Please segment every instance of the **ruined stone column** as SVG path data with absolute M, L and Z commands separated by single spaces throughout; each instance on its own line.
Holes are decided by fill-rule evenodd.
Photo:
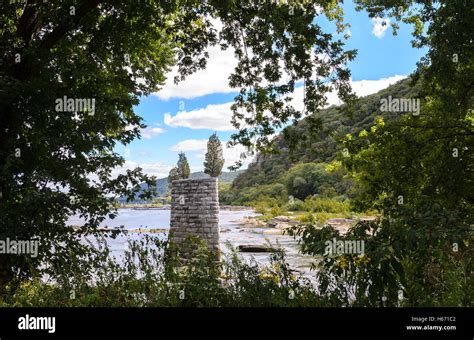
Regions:
M 219 213 L 218 184 L 217 178 L 205 178 L 203 179 L 191 179 L 177 180 L 172 182 L 171 193 L 171 211 L 170 234 L 170 240 L 178 249 L 183 243 L 187 236 L 199 236 L 207 242 L 209 250 L 213 251 L 218 255 L 220 250 L 219 243 L 219 221 L 218 217 Z

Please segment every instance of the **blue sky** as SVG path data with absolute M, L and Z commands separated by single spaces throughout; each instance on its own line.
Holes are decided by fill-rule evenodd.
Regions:
M 227 79 L 236 64 L 232 50 L 223 52 L 216 48 L 210 48 L 209 53 L 208 68 L 195 74 L 177 86 L 173 84 L 173 70 L 163 88 L 157 93 L 142 99 L 135 110 L 149 127 L 142 132 L 142 139 L 134 141 L 126 147 L 118 146 L 115 150 L 125 157 L 126 161 L 124 168 L 133 168 L 140 165 L 147 173 L 161 177 L 165 177 L 169 171 L 176 163 L 180 149 L 186 153 L 192 171 L 202 171 L 203 156 L 205 152 L 206 141 L 215 130 L 223 142 L 228 141 L 233 131 L 230 122 L 230 112 L 229 107 L 236 93 L 227 85 Z M 401 23 L 397 36 L 393 36 L 391 27 L 381 25 L 382 20 L 369 18 L 367 12 L 356 12 L 352 3 L 348 2 L 344 4 L 345 21 L 352 25 L 349 29 L 350 37 L 346 42 L 346 49 L 358 49 L 357 58 L 348 64 L 352 74 L 353 88 L 358 95 L 368 95 L 386 87 L 413 72 L 416 67 L 416 63 L 427 51 L 412 48 L 410 41 L 412 28 Z M 234 163 L 244 149 L 238 147 L 233 150 L 225 148 L 226 167 Z M 320 24 L 325 31 L 335 33 L 335 25 L 323 19 Z M 337 103 L 335 95 L 327 97 L 330 103 Z

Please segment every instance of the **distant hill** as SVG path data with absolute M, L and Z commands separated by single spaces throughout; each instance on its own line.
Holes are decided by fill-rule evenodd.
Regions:
M 419 85 L 411 86 L 411 77 L 400 81 L 374 94 L 365 97 L 361 97 L 355 106 L 351 118 L 343 113 L 335 106 L 322 110 L 318 113 L 300 120 L 297 124 L 287 127 L 284 132 L 297 136 L 298 143 L 291 152 L 287 141 L 281 132 L 276 138 L 279 153 L 270 155 L 258 154 L 253 162 L 244 173 L 240 174 L 233 182 L 232 186 L 235 190 L 266 184 L 274 183 L 279 177 L 296 164 L 312 162 L 323 162 L 327 163 L 333 160 L 339 150 L 337 139 L 348 134 L 357 134 L 364 129 L 370 129 L 376 116 L 383 116 L 386 121 L 400 118 L 400 113 L 380 112 L 380 99 L 390 96 L 397 98 L 416 98 L 420 90 Z M 323 128 L 312 130 L 309 123 L 311 119 L 320 121 Z
M 223 172 L 218 178 L 220 182 L 231 183 L 233 182 L 236 177 L 246 171 L 244 170 L 237 170 L 239 171 L 229 172 Z M 202 172 L 195 172 L 191 174 L 191 178 L 209 178 L 210 176 L 201 171 Z
M 220 182 L 232 183 L 235 178 L 247 170 L 239 170 L 234 172 L 224 172 L 218 177 Z M 164 196 L 168 189 L 168 180 L 166 176 L 165 178 L 161 178 L 156 180 L 156 190 L 158 196 Z M 208 178 L 208 175 L 201 171 L 202 172 L 197 172 L 191 173 L 191 178 Z M 125 202 L 125 198 L 121 198 L 117 200 L 120 202 Z M 146 188 L 146 184 L 141 184 L 141 186 L 144 190 Z M 134 200 L 135 203 L 142 202 L 139 200 Z
M 223 172 L 218 178 L 220 182 L 232 183 L 236 177 L 240 174 L 241 174 L 246 170 L 237 170 L 239 171 L 231 172 Z M 157 180 L 157 191 L 158 195 L 162 196 L 167 193 L 168 187 L 168 179 L 166 178 L 162 178 Z M 201 178 L 206 178 L 210 177 L 210 176 L 201 171 L 197 172 L 191 173 L 190 178 L 196 179 Z

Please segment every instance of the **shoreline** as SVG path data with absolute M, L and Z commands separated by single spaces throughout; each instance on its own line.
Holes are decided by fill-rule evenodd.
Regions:
M 245 217 L 233 222 L 241 226 L 239 229 L 260 229 L 260 234 L 273 235 L 284 235 L 287 229 L 297 226 L 301 226 L 306 223 L 299 221 L 296 216 L 289 216 L 281 215 L 271 218 L 270 220 L 264 221 L 256 217 Z M 325 225 L 329 225 L 338 231 L 342 236 L 356 223 L 360 221 L 370 221 L 377 218 L 373 216 L 363 216 L 352 219 L 339 217 L 327 219 L 324 223 L 320 223 L 321 227 Z
M 123 209 L 140 210 L 171 210 L 171 206 L 169 205 L 155 206 L 139 205 L 133 206 L 121 206 L 116 208 L 119 210 Z M 253 210 L 253 208 L 249 206 L 242 206 L 224 205 L 220 205 L 219 209 L 223 211 L 240 211 Z

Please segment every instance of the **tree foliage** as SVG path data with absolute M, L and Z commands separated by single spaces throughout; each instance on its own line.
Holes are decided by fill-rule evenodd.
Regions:
M 296 198 L 303 200 L 310 195 L 321 193 L 321 187 L 323 184 L 329 184 L 329 175 L 325 169 L 325 164 L 306 163 L 304 164 L 300 164 L 292 168 L 286 173 L 285 180 L 288 193 Z
M 413 84 L 410 76 L 376 93 L 359 99 L 354 105 L 352 115 L 346 115 L 337 107 L 331 107 L 302 119 L 296 123 L 288 126 L 274 138 L 278 153 L 274 154 L 257 154 L 254 162 L 249 165 L 248 169 L 237 177 L 233 185 L 237 190 L 252 186 L 277 182 L 282 174 L 297 164 L 304 163 L 329 163 L 336 159 L 344 147 L 338 142 L 348 134 L 357 135 L 363 130 L 369 130 L 377 117 L 382 116 L 386 122 L 401 118 L 398 113 L 380 111 L 380 100 L 389 96 L 396 98 L 418 98 L 420 90 L 420 82 Z M 310 120 L 320 120 L 322 125 L 320 129 L 316 129 Z
M 216 133 L 211 135 L 207 144 L 207 151 L 205 156 L 204 169 L 204 173 L 208 174 L 212 177 L 217 177 L 221 174 L 223 166 L 225 161 L 223 155 L 222 145 Z
M 324 15 L 342 26 L 340 9 L 336 2 L 317 1 L 293 6 L 251 1 L 130 1 L 69 0 L 58 2 L 0 2 L 0 42 L 2 53 L 0 60 L 0 193 L 0 233 L 2 238 L 29 239 L 37 237 L 41 239 L 40 256 L 34 259 L 26 256 L 3 256 L 0 260 L 0 290 L 16 273 L 22 277 L 31 276 L 42 264 L 52 273 L 74 253 L 78 262 L 88 247 L 80 244 L 80 233 L 72 233 L 65 226 L 69 215 L 81 215 L 87 221 L 82 231 L 91 234 L 106 216 L 115 216 L 111 203 L 118 197 L 133 198 L 143 182 L 152 185 L 156 181 L 144 175 L 140 169 L 128 170 L 117 176 L 111 176 L 113 169 L 124 165 L 124 159 L 114 150 L 119 144 L 126 145 L 139 136 L 144 124 L 133 108 L 142 96 L 158 91 L 171 67 L 178 66 L 177 83 L 206 65 L 207 47 L 218 44 L 222 49 L 233 48 L 238 59 L 238 66 L 230 81 L 230 85 L 240 91 L 234 106 L 234 125 L 243 131 L 235 136 L 234 141 L 261 148 L 268 144 L 266 137 L 274 131 L 271 114 L 284 121 L 300 116 L 301 112 L 291 109 L 283 96 L 292 92 L 296 81 L 303 78 L 307 90 L 305 102 L 308 112 L 312 112 L 323 103 L 324 92 L 335 87 L 343 96 L 349 93 L 349 73 L 344 67 L 345 62 L 353 58 L 354 52 L 343 52 L 343 43 L 321 29 L 313 20 L 319 15 Z M 96 100 L 94 116 L 88 112 L 56 112 L 55 101 L 64 97 Z M 287 82 L 281 83 L 280 63 L 291 79 Z M 222 30 L 217 32 L 214 18 L 222 23 Z M 318 81 L 318 76 L 326 76 L 331 82 Z M 263 138 L 252 140 L 257 131 Z M 142 196 L 151 196 L 151 191 Z
M 365 241 L 365 255 L 326 256 L 318 265 L 318 275 L 323 290 L 345 305 L 352 304 L 368 306 L 472 306 L 474 302 L 474 286 L 473 177 L 473 156 L 471 150 L 474 144 L 473 115 L 473 80 L 474 70 L 472 8 L 467 1 L 424 2 L 408 10 L 398 1 L 374 8 L 366 1 L 359 1 L 379 15 L 407 13 L 402 20 L 415 23 L 415 46 L 429 46 L 428 54 L 420 62 L 415 79 L 420 79 L 422 86 L 419 98 L 422 104 L 420 116 L 408 114 L 395 121 L 387 122 L 380 116 L 369 131 L 363 131 L 358 136 L 347 135 L 342 144 L 348 149 L 348 157 L 340 158 L 358 183 L 360 191 L 355 203 L 359 209 L 376 208 L 381 212 L 381 219 L 361 222 L 343 236 L 329 226 L 321 229 L 311 227 L 298 229 L 298 233 L 303 236 L 303 250 L 314 255 L 320 253 L 325 240 L 335 236 L 346 240 L 357 239 Z M 421 29 L 425 23 L 429 26 L 426 31 Z
M 170 171 L 168 177 L 168 187 L 171 187 L 172 182 L 175 180 L 181 179 L 180 178 L 178 168 L 179 167 L 173 167 Z
M 276 141 L 283 150 L 282 155 L 261 157 L 250 171 L 235 182 L 245 188 L 260 182 L 270 187 L 281 168 L 293 166 L 290 160 L 292 152 L 301 158 L 326 156 L 323 147 L 313 148 L 316 152 L 311 156 L 310 144 L 320 145 L 326 134 L 339 137 L 330 142 L 332 155 L 336 154 L 354 181 L 355 207 L 360 210 L 377 209 L 381 217 L 374 221 L 360 221 L 343 236 L 332 226 L 303 225 L 293 230 L 301 239 L 302 251 L 308 254 L 320 256 L 324 253 L 325 242 L 334 238 L 345 241 L 364 240 L 365 254 L 338 254 L 324 257 L 315 265 L 320 291 L 341 306 L 473 306 L 474 298 L 473 164 L 474 50 L 473 46 L 474 26 L 472 21 L 473 7 L 468 1 L 386 1 L 375 6 L 373 1 L 359 0 L 360 8 L 367 9 L 371 16 L 389 17 L 414 25 L 414 47 L 427 47 L 429 53 L 419 61 L 417 72 L 401 84 L 405 87 L 411 82 L 409 91 L 398 92 L 394 97 L 421 100 L 421 111 L 419 115 L 392 113 L 392 116 L 380 113 L 380 99 L 391 93 L 383 92 L 360 101 L 357 105 L 366 105 L 345 120 L 364 113 L 373 119 L 355 122 L 347 129 L 329 120 L 321 121 L 322 129 L 312 131 L 311 124 L 305 124 L 308 119 L 317 120 L 318 116 L 314 115 L 285 130 L 289 142 Z M 295 188 L 310 190 L 313 182 L 300 173 L 295 173 L 287 182 Z M 296 139 L 305 139 L 303 143 L 291 143 Z
M 190 170 L 189 164 L 186 157 L 185 153 L 181 152 L 179 154 L 179 158 L 177 164 L 177 170 L 178 178 L 181 179 L 185 179 L 189 178 L 191 173 Z

